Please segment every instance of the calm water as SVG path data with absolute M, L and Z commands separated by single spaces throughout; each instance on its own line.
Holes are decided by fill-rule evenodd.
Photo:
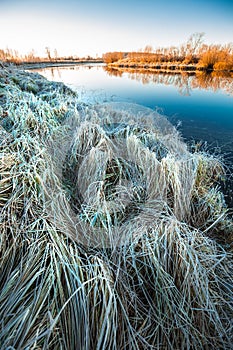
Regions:
M 178 127 L 184 139 L 191 144 L 193 141 L 202 143 L 206 150 L 223 154 L 226 162 L 233 164 L 233 78 L 201 74 L 199 76 L 191 75 L 165 74 L 146 74 L 130 71 L 107 70 L 106 67 L 99 65 L 80 65 L 80 66 L 56 68 L 49 68 L 36 70 L 50 80 L 61 81 L 70 86 L 79 92 L 80 100 L 91 103 L 99 103 L 107 101 L 118 101 L 131 102 L 155 109 L 166 115 L 171 122 Z

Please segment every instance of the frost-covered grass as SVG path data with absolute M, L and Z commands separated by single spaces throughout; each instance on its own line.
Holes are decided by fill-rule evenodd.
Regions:
M 62 84 L 48 82 L 38 74 L 30 74 L 10 68 L 0 70 L 0 198 L 0 343 L 2 349 L 203 349 L 232 349 L 233 288 L 232 273 L 232 248 L 233 226 L 218 183 L 224 176 L 224 168 L 219 160 L 205 153 L 190 153 L 177 131 L 161 116 L 147 109 L 129 105 L 105 105 L 89 106 L 80 102 L 78 96 Z

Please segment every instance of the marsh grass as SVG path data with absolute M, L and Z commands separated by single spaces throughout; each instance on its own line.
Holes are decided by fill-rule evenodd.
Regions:
M 90 106 L 81 103 L 76 94 L 61 84 L 50 83 L 41 77 L 12 69 L 2 69 L 0 76 L 1 89 L 0 112 L 0 229 L 0 279 L 0 343 L 2 349 L 230 349 L 232 345 L 232 286 L 232 239 L 233 225 L 218 183 L 224 176 L 224 167 L 218 159 L 205 153 L 190 153 L 176 129 L 162 116 L 150 110 L 133 105 L 110 104 Z

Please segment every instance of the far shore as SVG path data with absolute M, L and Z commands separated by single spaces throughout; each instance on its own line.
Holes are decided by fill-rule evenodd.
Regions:
M 78 65 L 87 64 L 102 64 L 104 63 L 103 60 L 99 59 L 94 59 L 92 60 L 76 60 L 52 61 L 32 62 L 24 62 L 14 65 L 17 67 L 24 69 L 40 69 L 50 67 L 66 67 Z
M 162 72 L 160 73 L 166 72 L 170 72 L 181 73 L 185 72 L 189 73 L 204 72 L 210 73 L 214 71 L 232 73 L 233 71 L 233 70 L 225 69 L 217 70 L 212 68 L 210 69 L 198 66 L 197 64 L 193 64 L 167 63 L 143 63 L 129 62 L 125 62 L 119 61 L 121 62 L 108 63 L 107 66 L 108 68 L 113 69 L 121 70 L 128 69 L 140 70 L 141 71 Z

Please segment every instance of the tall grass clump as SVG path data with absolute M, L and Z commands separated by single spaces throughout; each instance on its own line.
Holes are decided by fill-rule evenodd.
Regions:
M 38 75 L 3 67 L 0 71 L 0 284 L 0 349 L 128 349 L 232 349 L 233 288 L 232 275 L 232 239 L 233 225 L 230 212 L 225 203 L 219 182 L 224 180 L 224 167 L 219 159 L 202 152 L 191 153 L 174 127 L 162 116 L 149 109 L 129 104 L 106 104 L 91 106 L 82 103 L 76 94 L 62 84 L 48 82 Z

